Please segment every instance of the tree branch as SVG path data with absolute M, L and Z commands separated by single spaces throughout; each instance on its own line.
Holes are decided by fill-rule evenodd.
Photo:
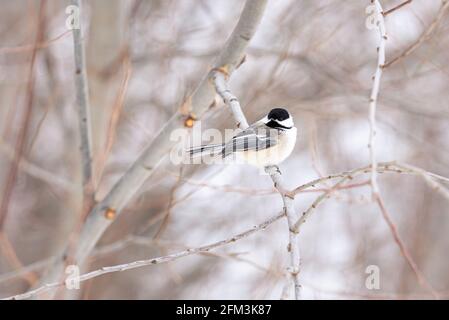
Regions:
M 194 249 L 190 249 L 158 258 L 128 263 L 123 265 L 103 268 L 98 270 L 110 270 L 107 272 L 101 272 L 95 271 L 87 273 L 84 276 L 95 274 L 97 276 L 107 273 L 123 270 L 119 269 L 124 266 L 131 266 L 134 268 L 150 265 L 145 261 L 152 261 L 157 260 L 156 264 L 170 261 L 193 254 L 206 252 L 205 249 L 212 249 L 241 239 L 257 231 L 265 228 L 285 215 L 285 211 L 250 229 L 225 240 L 220 241 Z M 318 184 L 338 178 L 341 179 L 334 186 L 327 190 L 314 201 L 310 207 L 306 210 L 307 214 L 303 214 L 300 220 L 295 223 L 296 228 L 299 228 L 318 206 L 322 202 L 329 198 L 330 193 L 334 190 L 336 190 L 342 179 L 350 180 L 358 175 L 371 173 L 371 165 L 319 178 L 299 186 L 288 193 L 291 196 L 295 196 L 302 191 L 311 188 Z M 386 162 L 384 163 L 379 163 L 377 169 L 379 173 L 411 174 L 426 177 L 432 181 L 439 180 L 448 182 L 449 179 L 441 176 L 407 164 L 392 162 Z M 5 299 L 23 299 L 30 298 L 58 287 L 62 286 L 65 282 L 60 281 L 50 283 L 26 293 L 4 298 Z M 25 272 L 35 270 L 50 262 L 54 257 L 50 257 L 41 261 L 38 261 L 17 271 L 0 275 L 0 282 L 22 274 Z M 104 247 L 113 248 L 121 247 L 116 244 L 111 244 Z M 83 281 L 93 278 L 93 275 L 88 278 L 83 278 Z M 106 249 L 98 248 L 99 252 Z M 123 239 L 118 242 L 123 243 Z M 294 233 L 298 234 L 296 230 Z
M 300 295 L 300 288 L 301 288 L 299 279 L 300 263 L 299 234 L 293 230 L 294 222 L 298 220 L 298 215 L 294 208 L 294 199 L 286 190 L 281 174 L 278 170 L 273 170 L 273 168 L 267 167 L 266 170 L 270 175 L 275 187 L 281 196 L 289 227 L 289 238 L 288 251 L 290 254 L 290 265 L 288 270 L 293 280 L 295 290 L 295 299 L 299 299 Z M 238 100 L 231 92 L 228 87 L 226 79 L 227 74 L 221 69 L 216 69 L 211 76 L 217 92 L 232 111 L 233 115 L 238 127 L 244 130 L 249 126 L 245 116 L 244 115 Z
M 35 67 L 38 49 L 37 46 L 42 40 L 43 36 L 43 24 L 46 2 L 40 2 L 34 43 L 30 59 L 30 63 L 28 71 L 28 81 L 27 83 L 24 113 L 16 141 L 14 152 L 14 156 L 5 181 L 5 186 L 2 193 L 2 197 L 0 205 L 0 232 L 3 232 L 4 223 L 9 210 L 10 201 L 15 184 L 18 172 L 19 164 L 25 150 L 26 144 L 26 140 L 30 125 L 34 101 L 35 91 Z
M 437 15 L 433 21 L 424 32 L 420 35 L 418 39 L 408 47 L 400 54 L 386 63 L 385 62 L 384 68 L 389 67 L 412 53 L 423 43 L 428 39 L 442 20 L 446 12 L 449 7 L 449 1 L 445 0 L 442 3 Z
M 380 82 L 382 75 L 382 70 L 385 63 L 385 49 L 387 36 L 386 34 L 385 23 L 383 14 L 383 10 L 379 1 L 378 0 L 374 0 L 377 16 L 377 25 L 379 34 L 379 44 L 377 50 L 378 54 L 376 70 L 370 97 L 369 110 L 369 121 L 370 125 L 369 144 L 371 167 L 371 179 L 372 195 L 374 200 L 375 195 L 380 191 L 377 183 L 377 164 L 375 150 L 376 121 L 376 115 L 377 103 L 380 86 Z
M 76 95 L 78 114 L 80 141 L 82 168 L 83 202 L 85 204 L 89 203 L 94 204 L 94 188 L 92 182 L 93 175 L 92 170 L 92 138 L 91 133 L 90 108 L 88 92 L 88 85 L 86 69 L 84 42 L 81 24 L 79 28 L 73 28 L 73 43 L 74 51 L 75 73 Z M 80 0 L 72 0 L 72 4 L 78 7 L 81 15 L 82 11 Z M 85 210 L 87 208 L 83 206 Z
M 290 254 L 290 266 L 288 270 L 293 280 L 294 288 L 294 296 L 297 301 L 300 297 L 300 293 L 301 287 L 299 279 L 300 266 L 301 262 L 301 258 L 299 244 L 299 233 L 294 230 L 295 221 L 297 221 L 299 217 L 298 213 L 294 207 L 294 197 L 292 197 L 284 190 L 287 190 L 285 186 L 280 172 L 273 170 L 270 175 L 275 187 L 278 191 L 282 199 L 287 219 L 289 230 L 289 242 L 287 250 Z
M 415 263 L 411 255 L 406 248 L 401 238 L 398 233 L 396 226 L 387 211 L 381 196 L 377 182 L 377 163 L 375 155 L 375 146 L 374 146 L 376 131 L 376 111 L 382 73 L 383 68 L 385 68 L 385 49 L 387 37 L 386 32 L 383 10 L 379 0 L 374 0 L 374 4 L 377 12 L 377 23 L 379 35 L 379 40 L 377 66 L 370 98 L 370 111 L 369 115 L 370 125 L 370 134 L 369 143 L 371 163 L 371 176 L 372 200 L 376 202 L 381 210 L 382 216 L 389 227 L 395 241 L 399 248 L 400 252 L 415 274 L 420 285 L 431 292 L 437 299 L 438 297 L 437 293 L 427 281 Z
M 106 197 L 91 210 L 80 234 L 74 258 L 78 264 L 82 264 L 94 247 L 104 232 L 145 182 L 151 175 L 162 160 L 177 143 L 177 141 L 171 141 L 170 136 L 173 131 L 180 128 L 191 128 L 194 122 L 202 116 L 215 101 L 215 91 L 209 82 L 209 72 L 202 80 L 192 95 L 187 98 L 182 106 L 160 130 L 149 145 L 113 187 Z M 238 23 L 219 56 L 213 64 L 213 68 L 225 68 L 229 76 L 242 61 L 246 47 L 254 34 L 261 20 L 267 1 L 263 0 L 247 0 Z M 60 270 L 64 262 L 62 258 L 49 269 Z
M 386 16 L 399 9 L 406 5 L 411 3 L 413 1 L 411 0 L 407 0 L 403 2 L 390 9 L 383 12 L 383 16 Z
M 379 194 L 375 198 L 383 217 L 386 222 L 395 241 L 402 255 L 412 270 L 421 286 L 426 289 L 432 294 L 434 298 L 439 299 L 439 294 L 431 285 L 427 280 L 417 265 L 412 256 L 400 236 L 396 226 L 387 210 L 383 201 Z
M 206 245 L 181 251 L 160 257 L 112 266 L 106 267 L 80 275 L 78 280 L 81 282 L 109 273 L 123 271 L 148 266 L 170 262 L 178 259 L 184 257 L 200 253 L 204 253 L 225 245 L 236 242 L 264 229 L 284 216 L 285 214 L 282 212 L 253 227 L 224 240 L 219 241 Z M 65 285 L 64 281 L 50 283 L 25 293 L 5 298 L 1 300 L 16 300 L 27 299 Z

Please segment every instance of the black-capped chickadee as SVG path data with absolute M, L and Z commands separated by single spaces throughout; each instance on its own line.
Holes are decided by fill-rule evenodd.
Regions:
M 206 154 L 220 155 L 224 158 L 234 154 L 238 159 L 255 166 L 262 168 L 266 166 L 276 166 L 287 158 L 293 150 L 296 142 L 297 129 L 294 125 L 292 117 L 286 109 L 280 108 L 274 108 L 265 117 L 251 125 L 246 129 L 236 135 L 229 141 L 225 143 L 219 144 L 204 145 L 192 148 L 187 151 L 191 157 Z

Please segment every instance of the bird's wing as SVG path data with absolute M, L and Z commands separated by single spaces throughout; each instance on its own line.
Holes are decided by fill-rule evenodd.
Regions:
M 199 155 L 197 154 L 201 155 L 203 152 L 207 151 L 212 153 L 219 153 L 221 152 L 224 145 L 225 144 L 213 144 L 209 145 L 203 145 L 186 149 L 186 154 L 187 152 L 190 156 Z
M 266 149 L 272 147 L 277 144 L 276 132 L 261 126 L 251 126 L 238 134 L 231 139 L 224 147 L 222 153 L 224 157 L 234 152 L 242 151 L 257 150 L 261 150 Z

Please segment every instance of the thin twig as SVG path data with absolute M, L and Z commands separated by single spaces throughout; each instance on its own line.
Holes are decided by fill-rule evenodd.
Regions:
M 77 185 L 71 181 L 65 179 L 50 171 L 46 170 L 35 164 L 23 156 L 19 160 L 19 168 L 25 173 L 50 185 L 54 185 L 62 190 L 67 191 L 76 191 Z M 14 159 L 15 153 L 13 148 L 11 147 L 0 137 L 0 151 L 12 160 Z
M 424 170 L 415 166 L 414 166 L 407 164 L 401 163 L 397 163 L 397 166 L 405 170 L 412 172 L 421 176 L 424 180 L 430 187 L 438 192 L 444 197 L 449 200 L 449 191 L 447 187 L 441 183 L 436 180 L 438 180 L 446 182 L 449 182 L 449 179 L 433 173 Z
M 238 193 L 243 195 L 252 196 L 261 196 L 274 195 L 279 192 L 273 187 L 272 189 L 263 189 L 244 187 L 237 186 L 230 184 L 225 184 L 221 185 L 210 183 L 211 182 L 193 180 L 193 179 L 182 178 L 182 182 L 186 183 L 193 186 L 202 187 L 221 192 L 228 193 Z M 367 185 L 366 181 L 361 183 L 357 183 L 344 185 L 337 188 L 336 190 L 345 190 Z M 327 186 L 322 188 L 304 189 L 297 193 L 310 193 L 325 192 L 329 190 Z M 179 175 L 173 174 L 175 173 L 167 172 L 177 178 L 179 178 Z M 179 203 L 176 200 L 175 203 Z
M 282 212 L 253 227 L 224 240 L 219 241 L 206 245 L 181 251 L 160 257 L 112 266 L 103 268 L 80 275 L 78 279 L 81 282 L 109 273 L 124 271 L 146 266 L 156 265 L 173 261 L 183 257 L 206 252 L 228 244 L 236 242 L 266 228 L 270 225 L 284 216 L 285 214 Z M 64 285 L 64 280 L 63 281 L 50 283 L 25 293 L 5 298 L 2 300 L 12 300 L 27 299 L 46 292 Z
M 20 268 L 13 271 L 11 271 L 0 274 L 0 283 L 11 280 L 18 277 L 21 277 L 26 274 L 32 272 L 40 271 L 41 270 L 48 266 L 54 259 L 54 257 L 50 257 L 48 258 L 42 259 L 25 266 L 23 266 Z
M 449 1 L 443 0 L 440 8 L 435 18 L 425 31 L 421 34 L 417 40 L 408 47 L 400 54 L 394 58 L 384 64 L 384 68 L 389 67 L 412 53 L 426 41 L 431 35 L 442 20 L 446 11 L 449 7 Z
M 351 176 L 349 175 L 342 178 L 332 187 L 326 192 L 319 196 L 306 211 L 303 212 L 299 219 L 294 222 L 293 225 L 293 232 L 298 233 L 299 233 L 300 227 L 307 220 L 311 213 L 319 204 L 321 202 L 325 199 L 329 197 L 330 197 L 331 193 L 347 180 L 351 178 Z
M 30 51 L 34 50 L 34 48 L 38 49 L 42 49 L 46 48 L 53 43 L 69 34 L 71 32 L 68 30 L 53 38 L 46 41 L 40 42 L 35 45 L 34 44 L 30 44 L 12 47 L 1 47 L 0 50 L 0 54 L 16 53 L 26 51 Z
M 332 187 L 326 190 L 326 192 L 318 197 L 310 208 L 303 212 L 300 219 L 295 224 L 295 230 L 299 231 L 300 226 L 309 218 L 312 212 L 322 200 L 330 195 L 334 191 L 344 187 L 340 185 L 345 181 L 350 180 L 362 174 L 371 173 L 371 165 L 358 168 L 352 170 L 330 175 L 313 180 L 300 186 L 289 192 L 289 194 L 293 197 L 304 190 L 321 183 L 335 179 L 340 178 L 339 182 Z M 377 170 L 378 173 L 388 173 L 411 174 L 420 176 L 426 180 L 430 180 L 429 185 L 435 188 L 436 179 L 446 181 L 448 178 L 429 172 L 414 166 L 402 163 L 398 163 L 393 161 L 394 162 L 384 162 L 378 163 Z M 449 192 L 443 185 L 438 184 L 436 185 L 444 190 L 444 192 Z M 373 199 L 377 201 L 377 198 Z
M 448 182 L 449 178 L 444 177 L 404 163 L 388 162 L 384 163 L 379 163 L 377 169 L 379 173 L 411 174 L 421 176 L 427 176 L 431 179 L 437 179 Z M 371 172 L 370 165 L 320 178 L 301 185 L 288 193 L 293 197 L 300 192 L 317 184 L 332 180 L 338 178 L 344 178 L 349 179 L 361 174 L 366 174 Z M 53 261 L 55 257 L 51 257 L 24 267 L 19 270 L 0 275 L 0 282 L 5 281 L 14 277 L 19 276 L 28 271 L 33 271 L 38 269 Z M 112 251 L 119 250 L 131 242 L 136 240 L 136 236 L 131 236 L 115 243 L 106 245 L 95 250 L 93 255 L 107 253 Z M 62 285 L 62 282 L 55 282 L 43 286 L 31 292 L 27 292 L 23 294 L 11 297 L 8 299 L 19 298 L 28 298 Z M 329 198 L 326 196 L 320 195 L 307 210 L 309 217 L 317 205 Z M 262 223 L 263 227 L 257 230 L 261 230 L 285 215 L 283 213 Z M 332 188 L 328 189 L 329 193 L 337 189 L 338 181 Z M 219 242 L 228 244 L 234 237 L 230 239 Z M 133 265 L 133 263 L 129 263 L 126 265 Z M 202 251 L 196 253 L 205 253 Z M 251 231 L 252 229 L 243 233 Z M 51 288 L 47 290 L 44 288 Z
M 100 181 L 104 171 L 106 163 L 111 151 L 115 140 L 116 135 L 116 131 L 120 117 L 121 116 L 128 87 L 132 72 L 132 64 L 129 58 L 129 54 L 126 50 L 122 56 L 123 60 L 124 77 L 120 86 L 120 89 L 114 104 L 113 109 L 111 114 L 107 131 L 106 136 L 106 140 L 104 150 L 102 154 L 98 158 L 97 163 L 97 177 L 95 185 L 98 185 L 98 181 Z
M 414 272 L 420 285 L 427 289 L 438 299 L 436 292 L 423 276 L 421 271 L 418 268 L 411 255 L 407 250 L 398 233 L 396 227 L 384 206 L 377 182 L 377 164 L 374 144 L 376 132 L 376 111 L 382 73 L 382 71 L 385 66 L 385 49 L 387 37 L 382 6 L 378 0 L 374 0 L 374 4 L 377 12 L 377 23 L 379 35 L 379 40 L 377 66 L 370 98 L 370 136 L 369 143 L 371 163 L 371 176 L 372 198 L 378 205 L 382 213 L 382 216 L 388 225 L 397 245 L 399 248 L 402 255 Z
M 17 177 L 20 160 L 25 150 L 26 141 L 32 117 L 32 113 L 35 90 L 35 66 L 37 54 L 37 44 L 40 43 L 43 36 L 43 22 L 46 2 L 41 0 L 37 20 L 37 27 L 35 33 L 35 39 L 33 49 L 31 53 L 30 66 L 29 65 L 27 87 L 25 103 L 24 114 L 16 142 L 14 153 L 14 157 L 6 179 L 5 186 L 2 193 L 2 198 L 0 206 L 0 231 L 2 230 L 8 213 L 10 201 Z
M 371 172 L 371 164 L 363 167 L 357 168 L 349 171 L 345 171 L 340 173 L 327 175 L 328 176 L 321 177 L 313 180 L 297 187 L 291 191 L 289 195 L 294 196 L 301 192 L 303 192 L 310 187 L 314 187 L 318 184 L 320 184 L 333 179 L 339 178 L 343 178 L 347 177 L 347 178 L 351 179 L 360 174 L 365 173 Z M 389 162 L 382 162 L 378 164 L 376 169 L 378 173 L 389 172 L 401 173 L 395 161 Z M 344 186 L 336 188 L 339 189 L 344 189 Z M 330 189 L 335 190 L 335 186 Z M 412 171 L 408 172 L 412 174 Z M 328 191 L 329 189 L 324 190 Z
M 182 180 L 183 167 L 182 164 L 179 168 L 179 173 L 178 178 L 176 182 L 172 188 L 169 195 L 169 199 L 163 217 L 163 219 L 158 229 L 154 235 L 152 240 L 158 240 L 167 227 L 171 214 L 171 212 L 176 202 L 175 201 L 176 196 L 175 195 L 177 191 L 181 184 Z
M 35 31 L 35 39 L 32 51 L 28 73 L 28 82 L 25 103 L 24 114 L 16 142 L 12 163 L 7 176 L 0 206 L 0 237 L 2 250 L 7 261 L 13 268 L 20 269 L 22 265 L 4 230 L 4 226 L 9 209 L 11 197 L 15 186 L 20 162 L 26 148 L 26 141 L 32 117 L 32 112 L 34 103 L 35 87 L 35 67 L 37 56 L 37 45 L 41 42 L 44 33 L 43 22 L 44 24 L 46 2 L 41 0 L 37 18 L 37 27 Z M 31 273 L 27 273 L 26 277 L 31 285 L 36 280 Z
M 375 199 L 379 207 L 383 217 L 387 224 L 393 236 L 395 241 L 399 248 L 402 255 L 414 273 L 420 285 L 429 291 L 434 297 L 434 298 L 439 299 L 439 295 L 437 291 L 432 287 L 423 274 L 412 257 L 412 256 L 406 247 L 398 232 L 397 228 L 393 221 L 384 204 L 382 199 L 378 193 Z
M 0 252 L 4 252 L 3 253 L 6 259 L 15 271 L 21 270 L 23 269 L 23 265 L 16 253 L 13 246 L 10 241 L 6 233 L 0 230 Z M 22 278 L 27 281 L 30 286 L 34 285 L 38 281 L 38 277 L 33 271 L 28 271 L 21 274 Z
M 413 1 L 411 0 L 407 0 L 403 2 L 390 9 L 383 12 L 383 15 L 384 17 L 401 8 L 406 5 L 411 3 Z

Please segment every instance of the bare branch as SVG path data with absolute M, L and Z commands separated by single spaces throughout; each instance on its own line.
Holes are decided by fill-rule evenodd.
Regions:
M 289 243 L 287 249 L 290 254 L 290 266 L 288 270 L 293 280 L 294 286 L 295 299 L 298 300 L 300 297 L 300 293 L 301 287 L 299 277 L 301 258 L 299 244 L 299 232 L 295 232 L 294 226 L 299 217 L 298 213 L 294 207 L 294 197 L 292 197 L 284 190 L 287 190 L 285 186 L 280 172 L 276 171 L 272 171 L 270 174 L 272 180 L 275 186 L 282 198 L 284 208 L 287 218 L 289 230 Z
M 19 53 L 25 51 L 31 51 L 35 49 L 42 49 L 46 48 L 52 44 L 68 35 L 70 32 L 70 30 L 68 30 L 51 39 L 37 43 L 36 45 L 32 44 L 28 44 L 19 46 L 11 47 L 4 47 L 0 48 L 0 54 L 6 54 Z
M 371 173 L 371 165 L 362 167 L 348 171 L 330 175 L 320 178 L 314 180 L 300 186 L 291 191 L 290 195 L 295 196 L 300 192 L 321 183 L 338 178 L 341 179 L 333 186 L 317 198 L 311 206 L 307 210 L 303 212 L 299 220 L 294 224 L 294 230 L 298 233 L 301 226 L 310 216 L 313 211 L 318 205 L 323 200 L 331 195 L 331 193 L 338 189 L 345 181 L 350 180 L 362 174 Z M 437 179 L 445 181 L 448 178 L 440 176 L 417 167 L 402 163 L 398 163 L 393 161 L 394 162 L 386 162 L 378 163 L 377 169 L 377 173 L 388 173 L 411 174 L 420 176 L 427 181 L 429 185 L 434 188 L 439 187 L 443 193 L 449 193 L 449 191 L 442 185 L 434 181 Z M 374 201 L 378 201 L 376 197 Z
M 164 256 L 150 259 L 137 261 L 103 268 L 80 275 L 78 280 L 81 282 L 109 273 L 129 270 L 146 266 L 156 265 L 173 261 L 183 257 L 206 252 L 243 239 L 259 231 L 264 229 L 284 216 L 284 213 L 280 213 L 251 228 L 243 232 L 237 234 L 232 237 L 206 245 L 181 251 Z M 59 282 L 55 282 L 48 284 L 27 292 L 26 293 L 13 296 L 2 299 L 3 300 L 14 300 L 27 299 L 46 292 L 64 285 L 64 280 Z
M 57 186 L 65 191 L 75 191 L 78 186 L 74 183 L 68 180 L 63 178 L 52 172 L 44 169 L 39 166 L 34 164 L 24 157 L 22 156 L 19 163 L 19 168 L 25 173 L 35 178 L 43 181 L 51 185 L 55 185 Z M 0 136 L 0 151 L 5 154 L 9 158 L 14 160 L 14 151 Z
M 249 127 L 249 125 L 239 103 L 238 99 L 232 93 L 228 88 L 226 79 L 227 73 L 225 70 L 220 69 L 216 69 L 212 75 L 212 79 L 215 86 L 216 91 L 222 98 L 225 104 L 229 106 L 233 114 L 236 124 L 237 128 L 243 129 L 243 130 Z
M 374 0 L 374 4 L 376 8 L 378 18 L 377 23 L 379 34 L 378 57 L 375 76 L 370 98 L 370 113 L 369 117 L 370 123 L 370 136 L 369 143 L 371 163 L 371 176 L 372 198 L 378 205 L 382 213 L 382 216 L 388 225 L 396 243 L 398 246 L 402 255 L 412 269 L 416 276 L 420 285 L 427 289 L 438 299 L 438 296 L 435 291 L 425 278 L 422 273 L 418 268 L 411 255 L 406 248 L 397 231 L 397 229 L 386 209 L 382 199 L 377 182 L 377 163 L 375 153 L 375 148 L 374 144 L 376 132 L 376 111 L 382 73 L 382 70 L 385 66 L 385 49 L 387 37 L 382 6 L 378 0 Z
M 41 2 L 39 8 L 37 27 L 36 29 L 34 45 L 31 54 L 30 65 L 28 71 L 28 82 L 26 91 L 25 110 L 20 129 L 16 142 L 14 153 L 14 157 L 8 173 L 4 188 L 2 193 L 2 197 L 0 205 L 0 232 L 3 232 L 4 223 L 8 213 L 10 201 L 17 177 L 20 160 L 24 152 L 26 144 L 26 140 L 31 120 L 35 90 L 35 68 L 37 53 L 37 45 L 42 41 L 43 35 L 43 24 L 45 9 L 45 2 Z
M 307 220 L 310 215 L 313 209 L 315 209 L 319 204 L 321 202 L 325 199 L 329 197 L 334 190 L 338 189 L 338 187 L 346 181 L 352 176 L 348 175 L 340 179 L 338 183 L 337 183 L 326 192 L 325 192 L 317 198 L 307 210 L 303 212 L 300 218 L 293 223 L 293 232 L 299 233 L 299 229 L 302 224 Z
M 202 80 L 191 96 L 187 98 L 184 104 L 160 130 L 156 136 L 140 156 L 123 175 L 101 202 L 91 210 L 80 234 L 74 258 L 78 264 L 82 264 L 94 247 L 104 232 L 136 193 L 168 153 L 178 142 L 170 140 L 170 135 L 175 129 L 192 127 L 194 122 L 202 116 L 215 101 L 215 91 L 209 82 L 209 73 Z M 267 1 L 263 0 L 248 0 L 246 3 L 238 23 L 222 51 L 214 63 L 212 70 L 216 68 L 225 68 L 229 76 L 241 62 L 245 51 L 261 20 Z M 52 266 L 48 273 L 53 274 L 52 270 L 61 270 L 63 263 L 62 259 Z
M 378 163 L 377 169 L 378 173 L 385 173 L 389 172 L 393 173 L 408 174 L 418 175 L 423 177 L 425 176 L 433 180 L 433 181 L 438 180 L 449 182 L 449 178 L 439 175 L 411 165 L 395 161 L 385 162 Z M 318 184 L 334 179 L 347 177 L 351 179 L 361 174 L 371 172 L 371 165 L 366 166 L 355 169 L 352 170 L 330 175 L 313 180 L 298 187 L 291 191 L 290 194 L 294 196 L 299 193 L 311 187 L 314 187 Z
M 117 96 L 110 118 L 106 135 L 106 139 L 104 149 L 105 150 L 101 153 L 96 161 L 98 164 L 96 168 L 98 168 L 96 174 L 96 181 L 100 181 L 103 174 L 105 168 L 106 162 L 111 152 L 116 136 L 116 131 L 118 123 L 124 104 L 125 98 L 132 72 L 132 65 L 130 61 L 128 52 L 125 49 L 125 53 L 122 55 L 124 72 L 124 78 L 120 86 L 120 90 Z
M 423 33 L 419 37 L 415 42 L 408 47 L 400 54 L 394 58 L 384 64 L 384 68 L 389 67 L 412 53 L 426 41 L 432 34 L 436 28 L 442 20 L 446 12 L 449 7 L 449 1 L 444 0 L 442 3 L 437 15 L 433 21 Z
M 93 175 L 92 170 L 92 138 L 91 133 L 90 108 L 88 92 L 88 87 L 85 56 L 84 41 L 82 31 L 82 25 L 78 28 L 73 28 L 73 43 L 74 49 L 75 71 L 76 97 L 78 113 L 82 169 L 83 202 L 93 204 L 94 202 L 94 188 L 92 182 Z M 79 8 L 80 14 L 82 11 L 81 4 L 79 0 L 72 0 L 72 4 Z
M 381 197 L 378 193 L 375 199 L 379 207 L 383 217 L 387 224 L 393 236 L 395 241 L 399 248 L 402 255 L 414 273 L 420 285 L 426 289 L 437 299 L 439 298 L 439 294 L 431 285 L 427 280 L 419 268 L 406 247 L 403 241 L 399 235 L 397 228 L 386 208 Z
M 438 182 L 438 180 L 446 182 L 449 182 L 449 180 L 445 177 L 429 172 L 417 167 L 407 164 L 401 163 L 397 163 L 397 166 L 405 170 L 412 172 L 412 173 L 420 175 L 429 186 L 438 192 L 444 197 L 449 200 L 449 191 L 447 187 L 445 187 L 442 183 Z
M 298 219 L 298 215 L 294 207 L 294 197 L 290 196 L 284 184 L 281 174 L 277 169 L 278 168 L 267 167 L 266 170 L 270 175 L 275 187 L 282 198 L 283 203 L 289 227 L 289 238 L 288 251 L 290 254 L 290 266 L 288 270 L 293 280 L 295 290 L 295 300 L 299 299 L 300 295 L 300 288 L 301 288 L 299 279 L 300 263 L 299 234 L 294 231 L 294 224 Z M 232 111 L 233 115 L 238 127 L 244 130 L 249 126 L 245 116 L 244 115 L 238 100 L 230 91 L 226 80 L 226 75 L 221 69 L 217 69 L 211 76 L 217 92 Z
M 252 298 L 280 298 L 301 298 L 352 297 L 378 298 L 449 297 L 440 284 L 446 280 L 443 265 L 446 214 L 449 195 L 447 132 L 449 112 L 444 103 L 449 69 L 444 63 L 448 34 L 449 0 L 425 1 L 401 0 L 372 0 L 324 11 L 321 1 L 311 2 L 304 8 L 291 0 L 274 3 L 258 0 L 244 0 L 223 6 L 203 0 L 178 6 L 174 1 L 135 1 L 130 5 L 120 0 L 68 1 L 69 6 L 46 6 L 41 21 L 42 36 L 36 41 L 39 5 L 49 3 L 43 0 L 24 5 L 19 2 L 6 6 L 0 13 L 2 22 L 0 58 L 3 62 L 0 116 L 0 178 L 2 182 L 0 201 L 0 265 L 0 299 L 56 283 L 71 282 L 73 277 L 104 267 L 164 256 L 222 240 L 254 226 L 235 219 L 236 214 L 220 214 L 230 206 L 259 212 L 272 207 L 254 225 L 283 210 L 285 216 L 269 231 L 273 249 L 262 256 L 254 252 L 254 239 L 268 236 L 264 232 L 240 242 L 158 266 L 94 278 L 82 283 L 82 290 L 69 290 L 63 285 L 30 299 L 94 299 L 105 296 L 132 299 L 145 295 L 161 299 L 185 297 L 226 297 L 222 289 L 241 276 L 231 271 L 245 262 L 261 271 L 247 268 L 255 281 L 247 281 L 234 293 Z M 216 148 L 203 157 L 190 158 L 185 149 L 202 143 L 219 144 L 263 114 L 265 107 L 284 106 L 295 116 L 299 134 L 297 144 L 288 161 L 265 169 L 269 177 L 254 175 L 239 166 L 213 165 Z M 75 55 L 76 46 L 73 28 L 82 23 L 78 41 L 84 51 L 88 90 L 84 90 L 90 111 L 92 144 L 91 187 L 85 184 L 80 146 L 82 113 L 79 102 Z M 338 282 L 338 262 L 360 267 L 367 261 L 379 259 L 385 250 L 397 254 L 383 265 L 381 272 L 396 275 L 389 291 L 378 295 L 358 293 L 362 270 L 358 267 L 348 283 Z M 320 249 L 310 274 L 308 257 L 313 248 L 304 236 L 331 226 L 335 232 L 325 232 L 316 239 L 318 247 L 329 244 L 336 250 L 347 247 L 337 261 L 329 261 L 333 252 Z M 324 268 L 331 272 L 317 291 L 307 279 Z M 132 282 L 139 273 L 158 277 L 157 288 L 150 282 Z M 206 237 L 216 226 L 232 228 L 220 236 Z M 133 291 L 108 289 L 117 282 L 132 284 Z M 375 214 L 376 228 L 366 228 L 365 213 Z M 379 58 L 381 41 L 385 42 L 385 61 L 380 70 Z M 370 54 L 361 54 L 359 44 L 369 41 Z M 214 289 L 213 293 L 196 290 L 208 282 Z M 226 263 L 211 277 L 204 276 L 211 268 Z M 389 39 L 379 39 L 383 20 Z M 187 230 L 190 241 L 175 238 Z M 69 273 L 68 265 L 79 267 L 79 274 Z M 366 13 L 358 19 L 350 19 L 355 11 Z M 328 209 L 335 213 L 319 223 Z M 356 209 L 361 215 L 339 215 Z M 372 32 L 360 32 L 361 23 Z M 203 259 L 196 255 L 226 258 Z M 376 278 L 367 287 L 378 287 Z M 376 240 L 359 243 L 361 237 Z M 377 84 L 377 97 L 370 100 Z M 29 68 L 35 54 L 34 71 Z M 319 29 L 324 20 L 329 28 Z M 394 28 L 399 21 L 408 25 Z M 21 153 L 18 141 L 24 141 Z
M 413 1 L 411 0 L 407 0 L 403 2 L 390 9 L 383 12 L 383 16 L 386 16 L 399 9 L 406 5 L 411 3 Z
M 369 144 L 371 167 L 371 182 L 373 198 L 375 194 L 379 192 L 377 181 L 377 164 L 375 150 L 376 121 L 376 111 L 382 73 L 383 66 L 385 63 L 385 49 L 387 36 L 386 33 L 384 17 L 382 14 L 383 11 L 380 3 L 378 0 L 374 0 L 374 4 L 376 8 L 379 37 L 378 36 L 379 42 L 377 50 L 378 54 L 376 70 L 374 78 L 373 85 L 370 97 L 369 110 L 369 121 L 370 125 Z
M 195 249 L 190 249 L 162 257 L 130 263 L 112 267 L 107 267 L 85 274 L 84 276 L 95 274 L 95 277 L 109 272 L 121 271 L 122 266 L 132 266 L 124 270 L 155 264 L 150 261 L 156 260 L 156 264 L 171 261 L 189 255 L 197 253 L 203 253 L 207 251 L 241 239 L 259 230 L 262 230 L 285 215 L 285 211 L 269 219 L 255 227 L 232 237 L 212 244 L 199 247 Z M 293 233 L 298 234 L 299 228 L 311 214 L 316 207 L 322 202 L 329 198 L 329 195 L 341 185 L 343 181 L 350 180 L 358 175 L 370 173 L 372 168 L 368 165 L 363 167 L 319 178 L 302 185 L 287 193 L 290 196 L 284 196 L 289 199 L 302 191 L 318 184 L 338 178 L 340 178 L 340 180 L 316 199 L 301 217 L 294 225 L 295 229 Z M 379 173 L 387 172 L 399 174 L 411 174 L 423 177 L 425 176 L 432 180 L 437 179 L 445 181 L 449 181 L 449 179 L 413 166 L 407 164 L 392 162 L 379 163 L 377 169 Z M 0 275 L 0 282 L 22 274 L 26 272 L 35 270 L 49 263 L 55 258 L 52 257 L 36 262 L 17 271 Z M 25 293 L 4 299 L 24 299 L 32 297 L 63 285 L 63 282 L 54 282 Z M 135 238 L 134 235 L 114 243 L 97 249 L 97 253 L 101 253 L 119 249 Z M 93 275 L 88 278 L 83 278 L 83 281 L 93 278 Z M 106 272 L 98 272 L 103 269 L 110 270 Z

